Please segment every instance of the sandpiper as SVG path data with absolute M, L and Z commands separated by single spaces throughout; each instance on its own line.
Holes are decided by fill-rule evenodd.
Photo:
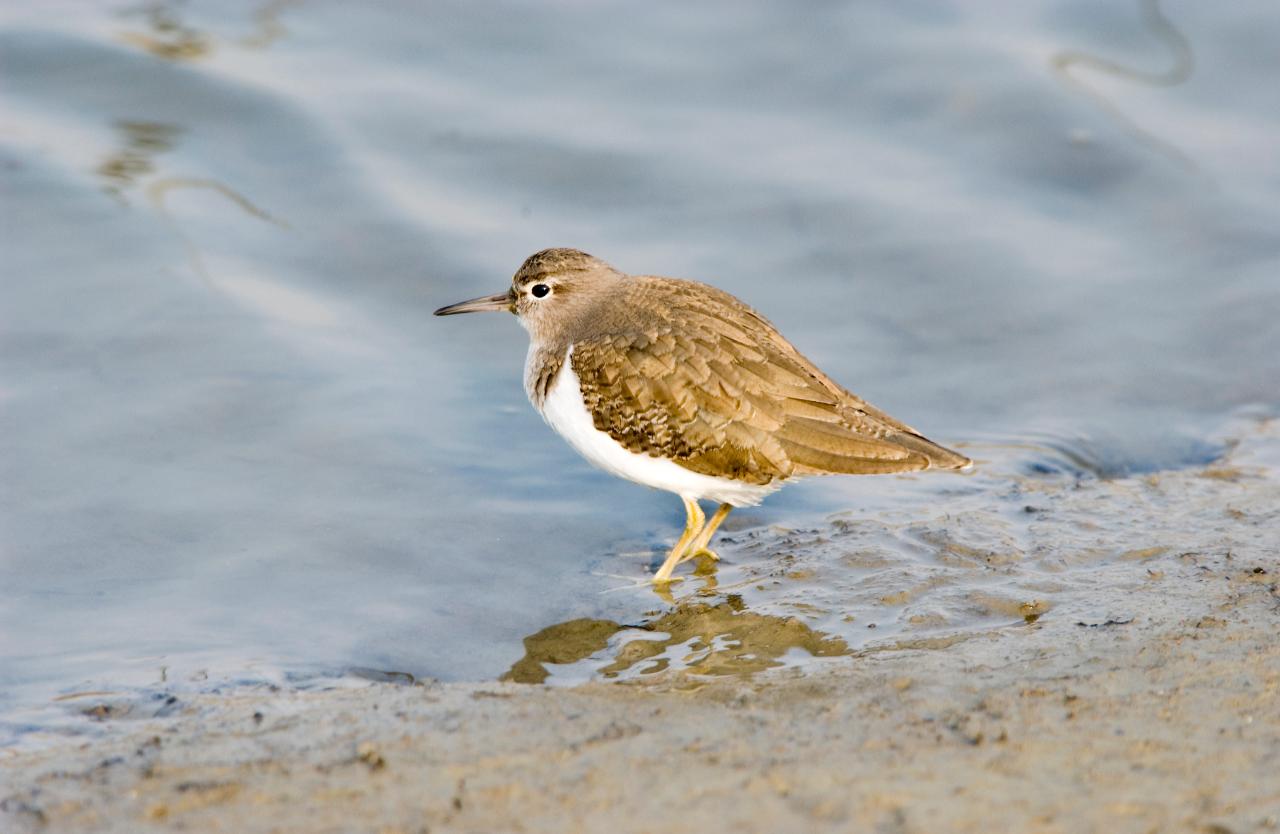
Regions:
M 552 248 L 531 255 L 517 271 L 508 291 L 436 309 L 437 316 L 484 311 L 506 311 L 515 314 L 530 336 L 523 381 L 530 400 L 549 425 L 591 463 L 617 476 L 680 495 L 687 513 L 685 529 L 652 579 L 656 583 L 668 583 L 677 564 L 706 553 L 714 532 L 734 507 L 755 505 L 787 481 L 810 475 L 895 473 L 933 468 L 958 469 L 970 466 L 969 458 L 936 444 L 838 385 L 788 342 L 765 318 L 730 294 L 700 282 L 620 272 L 599 259 L 573 248 Z M 712 499 L 720 505 L 708 521 L 698 501 Z

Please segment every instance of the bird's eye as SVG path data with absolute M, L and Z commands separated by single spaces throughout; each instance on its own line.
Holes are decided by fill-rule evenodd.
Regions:
M 532 295 L 537 298 L 542 298 L 548 295 L 550 291 L 550 287 L 548 285 L 539 283 L 534 285 L 531 289 Z

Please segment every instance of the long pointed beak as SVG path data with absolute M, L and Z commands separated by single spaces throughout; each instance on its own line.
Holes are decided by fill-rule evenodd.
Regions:
M 468 300 L 440 308 L 433 313 L 437 316 L 445 316 L 466 313 L 490 311 L 514 311 L 514 301 L 509 291 L 502 293 Z

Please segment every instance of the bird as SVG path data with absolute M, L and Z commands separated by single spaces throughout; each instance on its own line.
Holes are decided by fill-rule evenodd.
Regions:
M 765 317 L 726 291 L 692 280 L 624 273 L 600 259 L 574 248 L 549 248 L 529 256 L 517 270 L 507 291 L 441 307 L 434 316 L 490 311 L 513 313 L 530 336 L 523 381 L 529 400 L 546 422 L 589 462 L 615 476 L 679 495 L 687 514 L 684 530 L 651 580 L 656 584 L 670 583 L 677 565 L 701 555 L 719 558 L 710 548 L 711 538 L 734 507 L 755 506 L 785 483 L 809 476 L 901 473 L 929 469 L 968 469 L 971 459 L 936 443 L 840 386 L 795 348 Z M 712 500 L 719 506 L 708 520 L 700 502 Z

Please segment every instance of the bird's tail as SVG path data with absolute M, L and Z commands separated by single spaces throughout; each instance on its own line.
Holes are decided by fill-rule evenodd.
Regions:
M 959 453 L 944 447 L 914 432 L 903 432 L 893 435 L 889 438 L 892 442 L 924 457 L 929 461 L 929 468 L 960 470 L 971 468 L 972 460 Z

